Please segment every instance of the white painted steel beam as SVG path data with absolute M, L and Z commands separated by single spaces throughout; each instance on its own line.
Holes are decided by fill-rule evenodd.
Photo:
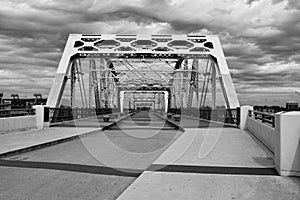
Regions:
M 218 36 L 203 36 L 181 35 L 125 35 L 105 34 L 93 35 L 71 34 L 68 39 L 61 59 L 48 97 L 47 106 L 52 107 L 59 107 L 69 71 L 72 58 L 90 58 L 119 59 L 140 59 L 142 62 L 148 59 L 161 61 L 163 59 L 173 60 L 184 59 L 213 59 L 215 63 L 225 101 L 228 108 L 234 108 L 239 107 L 239 103 L 233 83 L 221 45 L 220 41 Z M 136 72 L 136 76 L 140 79 L 145 79 L 148 75 L 146 76 L 134 68 L 130 71 Z M 153 69 L 153 73 L 159 73 L 159 70 Z M 190 69 L 185 69 L 187 73 Z

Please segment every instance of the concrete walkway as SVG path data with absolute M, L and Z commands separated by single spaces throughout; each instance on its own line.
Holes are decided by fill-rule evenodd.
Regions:
M 272 157 L 272 153 L 247 132 L 234 128 L 215 128 L 197 129 L 186 128 L 183 134 L 156 160 L 155 160 L 150 168 L 146 171 L 136 180 L 119 196 L 118 200 L 136 200 L 140 199 L 151 200 L 162 199 L 166 200 L 183 199 L 264 199 L 298 199 L 300 195 L 300 179 L 295 177 L 279 177 L 274 169 L 274 161 Z
M 61 140 L 79 136 L 93 131 L 99 130 L 99 128 L 62 128 L 64 127 L 57 128 L 53 127 L 51 128 L 47 128 L 39 130 L 36 129 L 11 133 L 3 134 L 0 135 L 0 156 L 18 151 L 24 150 L 28 148 L 33 148 L 39 145 L 45 145 L 49 143 Z
M 113 131 L 92 135 L 94 137 L 83 137 L 83 141 L 91 147 L 101 146 L 101 153 L 106 152 L 107 158 L 101 158 L 101 160 L 112 160 L 109 166 L 120 166 L 128 168 L 137 168 L 144 171 L 119 197 L 120 200 L 149 199 L 297 199 L 300 195 L 300 178 L 283 177 L 273 174 L 269 174 L 264 171 L 257 173 L 257 169 L 267 169 L 274 168 L 274 162 L 272 153 L 266 148 L 249 133 L 235 128 L 224 128 L 216 126 L 194 126 L 196 120 L 189 120 L 185 118 L 181 121 L 186 131 L 182 134 L 177 135 L 167 148 L 162 150 L 161 154 L 158 158 L 154 157 L 154 161 L 151 161 L 152 165 L 147 169 L 148 165 L 134 164 L 133 158 L 128 157 L 128 153 L 123 155 L 118 151 L 113 151 L 104 145 L 105 134 L 111 138 L 109 145 L 111 146 L 113 140 L 117 147 L 122 146 L 129 147 L 128 152 L 135 153 L 136 141 L 127 141 L 119 132 L 113 133 Z M 20 151 L 36 146 L 80 136 L 90 133 L 94 131 L 99 131 L 101 127 L 113 123 L 96 125 L 97 120 L 88 120 L 87 122 L 81 121 L 76 128 L 70 123 L 65 127 L 54 127 L 41 130 L 31 130 L 12 133 L 0 134 L 0 157 L 11 152 Z M 130 134 L 143 135 L 143 132 L 136 132 L 131 130 Z M 111 159 L 111 157 L 117 157 L 122 159 Z M 146 148 L 145 143 L 139 146 Z M 97 156 L 101 154 L 96 152 Z
M 34 129 L 22 131 L 12 132 L 6 132 L 0 133 L 0 158 L 8 155 L 23 152 L 42 147 L 43 146 L 48 146 L 54 143 L 58 142 L 62 142 L 68 140 L 73 139 L 78 137 L 98 130 L 100 131 L 102 127 L 108 126 L 123 118 L 110 120 L 110 122 L 105 122 L 92 118 L 84 119 L 62 123 L 55 127 L 40 129 Z M 91 127 L 86 126 L 91 124 Z
M 160 165 L 174 165 L 197 166 L 211 166 L 234 167 L 271 168 L 269 167 L 274 167 L 274 162 L 272 153 L 249 133 L 245 131 L 235 128 L 209 128 L 205 129 L 186 129 L 182 136 L 171 145 L 153 164 Z
M 181 173 L 167 172 L 145 172 L 134 182 L 119 196 L 118 200 L 137 200 L 141 199 L 146 200 L 176 200 L 215 199 L 232 199 L 247 200 L 251 199 L 256 200 L 258 199 L 263 200 L 299 199 L 300 193 L 300 179 L 296 178 L 275 176 L 265 176 L 245 175 L 241 176 L 233 175 L 207 174 Z

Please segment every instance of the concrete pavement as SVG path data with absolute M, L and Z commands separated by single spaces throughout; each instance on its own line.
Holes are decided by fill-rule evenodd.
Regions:
M 258 200 L 273 200 L 292 199 L 297 200 L 300 196 L 300 179 L 296 178 L 275 176 L 265 176 L 245 175 L 239 176 L 235 175 L 207 174 L 184 173 L 166 172 L 145 172 L 134 182 L 119 196 L 118 200 L 178 200 L 213 199 L 217 200 L 221 199 Z
M 21 131 L 13 132 L 0 132 L 0 158 L 13 154 L 21 152 L 24 152 L 53 144 L 57 142 L 63 142 L 92 132 L 97 130 L 101 130 L 102 127 L 108 126 L 123 118 L 110 119 L 110 122 L 105 122 L 97 120 L 97 118 L 90 118 L 67 122 L 59 124 L 55 127 L 40 129 L 33 129 Z
M 180 122 L 173 122 L 185 127 L 185 132 L 167 149 L 162 153 L 160 157 L 153 162 L 151 167 L 146 171 L 125 190 L 117 200 L 134 200 L 142 199 L 153 200 L 162 199 L 166 200 L 170 199 L 260 199 L 299 199 L 300 193 L 300 179 L 295 177 L 279 177 L 274 168 L 274 163 L 273 154 L 267 148 L 248 132 L 236 128 L 224 127 L 214 124 L 207 124 L 205 129 L 205 122 L 197 122 L 196 120 L 182 117 Z
M 104 166 L 104 167 L 128 169 L 134 170 L 140 173 L 148 168 L 168 147 L 170 145 L 183 133 L 177 130 L 169 130 L 169 127 L 164 127 L 164 122 L 161 122 L 163 129 L 161 130 L 151 129 L 144 129 L 145 125 L 139 128 L 120 130 L 123 125 L 127 124 L 127 120 L 123 120 L 110 130 L 102 131 L 93 131 L 93 134 L 89 134 L 77 140 L 74 140 L 36 151 L 25 153 L 7 158 L 6 160 L 17 160 L 37 162 L 67 163 L 72 164 L 95 166 Z M 61 128 L 54 127 L 58 132 Z M 67 130 L 72 128 L 62 128 Z
M 62 143 L 45 148 L 8 157 L 0 160 L 0 174 L 4 174 L 0 179 L 0 199 L 81 199 L 116 199 L 136 178 L 143 171 L 149 167 L 152 163 L 181 133 L 180 131 L 163 130 L 159 133 L 155 130 L 144 130 L 142 126 L 140 130 L 127 130 L 124 132 L 120 130 L 95 131 L 78 139 Z M 67 130 L 71 130 L 74 128 L 56 127 L 52 127 L 58 132 Z M 134 173 L 127 173 L 123 168 L 136 169 Z M 115 168 L 122 168 L 122 171 L 114 169 Z
M 186 128 L 182 136 L 171 145 L 153 164 L 162 165 L 208 166 L 237 167 L 267 168 L 274 166 L 273 154 L 249 133 L 245 131 L 235 128 L 222 128 L 194 129 Z
M 247 132 L 234 128 L 225 128 L 215 127 L 198 129 L 186 127 L 183 134 L 176 130 L 165 130 L 159 134 L 156 130 L 128 129 L 120 130 L 116 129 L 98 132 L 99 128 L 91 127 L 86 127 L 83 121 L 79 127 L 53 127 L 49 129 L 45 129 L 41 132 L 37 130 L 28 132 L 4 134 L 0 135 L 0 142 L 10 145 L 1 149 L 15 149 L 23 144 L 30 147 L 29 141 L 35 141 L 36 144 L 53 139 L 76 137 L 95 131 L 101 134 L 90 134 L 80 140 L 75 140 L 51 147 L 14 156 L 2 161 L 3 165 L 0 169 L 1 174 L 7 175 L 0 177 L 2 198 L 37 199 L 47 196 L 51 199 L 117 199 L 145 199 L 297 199 L 300 195 L 300 178 L 282 177 L 266 173 L 257 173 L 256 169 L 274 168 L 272 153 Z M 144 172 L 134 181 L 135 177 L 127 175 L 123 176 L 111 170 L 107 173 L 107 166 L 115 168 L 137 169 Z M 232 168 L 239 168 L 239 173 L 230 175 Z M 162 166 L 168 166 L 165 171 L 155 168 Z M 8 165 L 15 165 L 20 167 L 12 170 Z M 23 169 L 21 165 L 26 165 L 26 161 L 29 169 Z M 17 190 L 18 196 L 12 196 Z M 7 180 L 11 187 L 6 187 Z M 29 185 L 33 185 L 25 188 L 24 184 Z M 175 166 L 175 170 L 168 167 Z M 87 195 L 80 195 L 79 191 Z M 52 193 L 57 190 L 59 194 Z M 207 172 L 207 168 L 212 170 Z M 90 120 L 87 124 L 91 124 Z M 13 138 L 11 134 L 15 134 Z
M 4 134 L 0 135 L 0 158 L 7 155 L 16 153 L 19 151 L 26 151 L 26 149 L 35 148 L 39 146 L 44 146 L 48 144 L 63 140 L 70 139 L 77 137 L 81 135 L 89 133 L 100 129 L 98 128 L 62 128 L 64 127 L 57 128 L 53 127 L 51 128 L 47 128 L 40 130 L 35 129 L 33 130 L 21 131 L 13 133 Z
M 93 200 L 97 199 L 106 200 L 114 200 L 137 178 L 131 177 L 88 173 L 72 172 L 61 170 L 37 169 L 9 167 L 0 167 L 0 200 Z

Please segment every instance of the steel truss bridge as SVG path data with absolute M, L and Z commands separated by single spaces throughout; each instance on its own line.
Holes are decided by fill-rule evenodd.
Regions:
M 143 108 L 156 109 L 167 112 L 171 109 L 185 109 L 209 107 L 214 109 L 220 106 L 230 109 L 239 107 L 239 103 L 218 36 L 169 35 L 121 35 L 109 34 L 93 35 L 71 34 L 68 39 L 52 86 L 48 97 L 47 106 L 53 108 L 67 107 L 74 108 L 114 109 L 120 112 L 126 110 Z

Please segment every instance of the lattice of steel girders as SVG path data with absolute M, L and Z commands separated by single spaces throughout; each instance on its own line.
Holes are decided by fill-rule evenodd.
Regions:
M 75 86 L 76 76 L 75 71 L 76 73 L 75 68 L 75 62 L 72 62 L 71 66 L 70 75 L 70 103 L 72 108 L 75 104 Z
M 170 34 L 166 35 L 144 34 L 132 34 L 128 35 L 118 34 L 94 34 L 90 35 L 84 34 L 71 34 L 68 39 L 62 58 L 59 64 L 59 68 L 55 76 L 55 80 L 50 92 L 47 104 L 52 107 L 58 107 L 60 104 L 64 87 L 66 81 L 63 77 L 70 73 L 69 63 L 75 58 L 93 58 L 97 59 L 99 58 L 113 60 L 120 60 L 138 59 L 146 61 L 140 64 L 145 67 L 148 60 L 162 59 L 177 60 L 175 61 L 190 59 L 213 59 L 216 63 L 219 74 L 220 72 L 222 88 L 227 107 L 233 108 L 239 106 L 239 104 L 230 75 L 228 75 L 228 68 L 218 36 L 180 35 L 174 35 Z M 153 76 L 146 73 L 146 76 L 143 72 L 135 74 L 140 78 L 132 76 L 130 80 L 123 76 L 123 79 L 128 81 L 123 85 L 135 83 L 135 88 L 139 88 L 144 78 L 155 78 L 155 82 L 159 79 L 161 74 L 157 73 L 157 68 L 152 71 Z M 187 103 L 180 102 L 180 98 L 178 105 L 182 106 Z M 176 87 L 176 92 L 182 93 L 182 86 L 178 91 Z M 165 84 L 165 81 L 160 81 L 159 84 Z M 160 63 L 162 67 L 167 64 Z M 150 87 L 151 82 L 145 87 Z M 190 95 L 184 95 L 186 99 Z M 159 87 L 166 87 L 166 85 L 162 85 Z M 186 83 L 185 87 L 190 87 Z M 214 87 L 208 87 L 213 90 Z M 189 89 L 184 91 L 188 93 Z M 171 76 L 170 72 L 167 77 Z M 184 82 L 187 80 L 180 79 Z M 151 64 L 148 68 L 152 68 Z M 210 80 L 205 81 L 210 83 Z M 99 84 L 101 84 L 102 79 Z
M 211 87 L 212 107 L 214 110 L 216 107 L 216 82 L 217 78 L 216 78 L 217 76 L 216 71 L 216 67 L 214 63 L 212 63 L 211 78 Z
M 80 59 L 76 59 L 75 61 L 76 67 L 77 81 L 79 86 L 80 94 L 82 105 L 82 107 L 86 107 L 88 106 L 86 93 L 84 80 L 84 76 L 83 76 L 84 74 L 82 70 L 81 61 Z
M 199 108 L 198 107 L 199 101 L 199 61 L 198 59 L 194 59 L 194 63 L 195 73 L 196 71 L 195 76 L 194 86 L 196 97 L 195 107 Z
M 174 74 L 174 78 L 172 86 L 174 96 L 173 94 L 174 101 L 173 99 L 174 103 L 174 108 L 181 108 L 182 102 L 182 97 L 181 99 L 182 93 L 182 74 L 181 72 L 177 72 Z
M 181 95 L 182 93 L 181 100 L 181 108 L 186 107 L 188 98 L 188 94 L 189 86 L 188 80 L 187 80 L 189 75 L 188 70 L 188 59 L 185 59 L 183 66 L 182 79 L 182 91 Z
M 195 90 L 196 96 L 196 103 L 193 104 L 197 105 L 198 103 L 198 85 L 198 61 L 197 59 L 193 59 L 191 75 L 189 86 L 188 97 L 188 102 L 187 106 L 188 108 L 192 107 L 193 103 L 193 96 Z
M 93 59 L 89 61 L 90 63 L 91 74 L 92 78 L 94 94 L 96 108 L 101 108 L 99 93 L 98 81 L 96 69 L 96 64 L 94 59 Z
M 89 104 L 88 104 L 90 108 L 92 107 L 94 99 L 93 101 L 93 87 L 95 83 L 94 82 L 92 74 L 93 72 L 91 65 L 90 63 L 89 65 L 89 80 L 88 78 L 89 82 L 89 89 L 88 94 L 89 92 L 89 99 L 88 97 L 89 101 Z
M 95 74 L 100 77 L 99 78 L 95 84 L 94 82 L 94 85 L 98 84 L 97 85 L 99 89 L 99 95 L 100 107 L 103 108 L 110 108 L 117 107 L 117 94 L 117 87 L 115 75 L 113 75 L 113 67 L 109 60 L 101 58 L 97 60 L 95 69 L 91 69 L 90 74 Z M 91 88 L 90 86 L 90 90 L 91 92 Z
M 202 75 L 204 75 L 204 79 L 202 89 L 200 103 L 200 107 L 204 107 L 206 106 L 207 94 L 209 93 L 209 89 L 212 89 L 212 87 L 210 87 L 212 81 L 215 81 L 212 78 L 212 70 L 214 63 L 210 60 L 208 60 L 206 66 L 205 73 Z

